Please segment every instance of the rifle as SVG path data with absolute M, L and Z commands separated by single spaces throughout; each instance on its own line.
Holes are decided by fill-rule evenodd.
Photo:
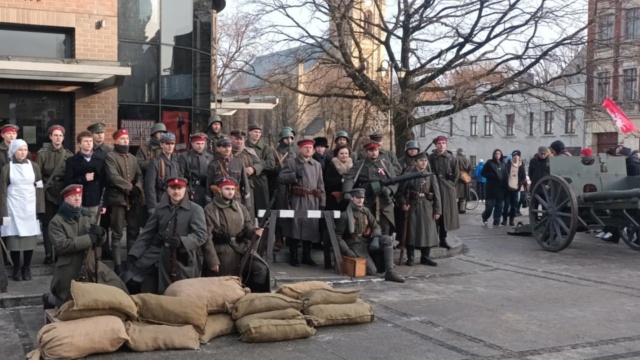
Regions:
M 401 265 L 403 260 L 404 252 L 406 245 L 407 234 L 408 228 L 409 212 L 407 211 L 403 211 L 404 215 L 403 224 L 403 232 L 401 241 L 400 246 L 400 257 L 398 261 L 398 265 Z M 405 199 L 407 198 L 405 195 Z
M 176 281 L 178 276 L 177 253 L 178 249 L 174 248 L 173 250 L 172 248 L 172 260 L 171 258 L 172 264 L 171 271 L 170 275 L 172 283 Z M 177 227 L 178 213 L 178 208 L 176 208 L 174 212 L 174 222 L 173 226 L 172 237 L 177 237 L 178 235 Z
M 360 184 L 360 186 L 369 185 L 374 194 L 379 194 L 383 187 L 400 183 L 436 175 L 433 173 L 427 173 L 413 172 L 403 175 L 397 176 L 393 178 L 383 181 L 378 180 L 365 182 Z
M 98 284 L 98 271 L 99 263 L 97 251 L 97 245 L 93 245 L 92 248 L 93 248 L 94 258 L 94 282 Z M 97 225 L 99 225 L 101 216 L 101 212 L 104 201 L 104 198 L 105 188 L 103 188 L 101 194 L 100 202 L 99 203 L 95 221 Z
M 257 247 L 261 237 L 254 233 L 250 241 L 246 252 L 244 253 L 240 263 L 239 274 L 242 281 L 244 270 L 249 260 L 249 259 L 253 257 L 253 253 Z M 270 202 L 265 212 L 261 218 L 260 217 L 258 228 L 264 229 L 268 224 L 272 209 L 277 198 L 279 190 L 276 189 Z

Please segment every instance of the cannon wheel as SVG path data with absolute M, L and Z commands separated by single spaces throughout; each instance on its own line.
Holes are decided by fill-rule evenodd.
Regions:
M 633 226 L 620 226 L 619 229 L 620 236 L 627 245 L 631 248 L 635 250 L 640 251 L 640 228 L 636 228 Z M 635 232 L 634 229 L 635 228 Z
M 562 250 L 569 246 L 575 235 L 578 223 L 578 209 L 576 196 L 566 180 L 556 175 L 546 175 L 533 187 L 529 213 L 531 230 L 539 245 L 546 251 L 557 252 Z

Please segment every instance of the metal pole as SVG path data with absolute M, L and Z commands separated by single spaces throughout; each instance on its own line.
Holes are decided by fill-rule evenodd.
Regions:
M 212 8 L 212 16 L 211 45 L 212 49 L 211 68 L 211 92 L 215 101 L 216 105 L 214 111 L 217 112 L 217 102 L 218 82 L 217 65 L 218 43 L 218 11 Z
M 388 120 L 390 148 L 390 152 L 394 152 L 394 146 L 395 140 L 393 139 L 392 120 L 393 98 L 393 68 L 390 63 L 389 65 L 390 79 L 390 107 L 388 111 Z

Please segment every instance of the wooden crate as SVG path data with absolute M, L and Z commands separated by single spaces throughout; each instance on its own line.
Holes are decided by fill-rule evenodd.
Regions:
M 351 277 L 362 277 L 366 276 L 366 258 L 355 258 L 343 256 L 342 258 L 343 260 L 344 269 L 347 275 Z

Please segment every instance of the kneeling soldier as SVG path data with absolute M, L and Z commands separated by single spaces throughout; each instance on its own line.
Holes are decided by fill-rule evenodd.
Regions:
M 386 235 L 382 235 L 381 228 L 370 210 L 363 205 L 365 200 L 365 189 L 359 188 L 350 191 L 351 199 L 346 211 L 342 212 L 341 216 L 336 223 L 336 233 L 340 249 L 343 256 L 354 257 L 365 257 L 367 260 L 367 274 L 372 275 L 378 272 L 378 271 L 370 254 L 382 250 L 386 269 L 385 280 L 394 282 L 405 283 L 404 279 L 400 277 L 393 271 L 394 267 L 393 258 L 393 242 L 391 237 Z
M 81 207 L 83 189 L 83 185 L 70 185 L 62 190 L 63 201 L 58 211 L 49 224 L 49 234 L 58 257 L 51 284 L 51 293 L 43 296 L 45 309 L 61 305 L 70 298 L 70 285 L 72 280 L 81 281 L 95 281 L 95 257 L 87 256 L 90 249 L 100 247 L 106 239 L 106 231 L 95 223 L 94 219 L 89 211 Z M 125 285 L 115 273 L 106 265 L 99 261 L 98 266 L 97 282 L 118 287 L 126 291 Z
M 171 283 L 183 279 L 196 278 L 200 276 L 201 265 L 198 254 L 200 247 L 206 242 L 206 228 L 203 208 L 191 201 L 186 194 L 187 179 L 176 177 L 167 180 L 167 196 L 163 196 L 156 209 L 141 232 L 136 242 L 128 253 L 127 262 L 127 270 L 123 275 L 123 280 L 132 288 L 132 292 L 148 278 L 152 279 L 157 275 L 157 289 L 147 288 L 147 291 L 162 294 Z
M 214 197 L 213 201 L 205 207 L 208 238 L 205 248 L 205 263 L 207 272 L 211 272 L 218 276 L 242 276 L 243 279 L 247 279 L 246 284 L 253 292 L 270 292 L 269 269 L 265 261 L 256 254 L 252 255 L 244 270 L 244 274 L 240 274 L 240 263 L 247 250 L 250 241 L 254 234 L 261 236 L 263 232 L 263 228 L 255 228 L 253 218 L 246 207 L 234 198 L 236 189 L 236 180 L 232 178 L 222 178 L 215 182 L 220 191 Z

